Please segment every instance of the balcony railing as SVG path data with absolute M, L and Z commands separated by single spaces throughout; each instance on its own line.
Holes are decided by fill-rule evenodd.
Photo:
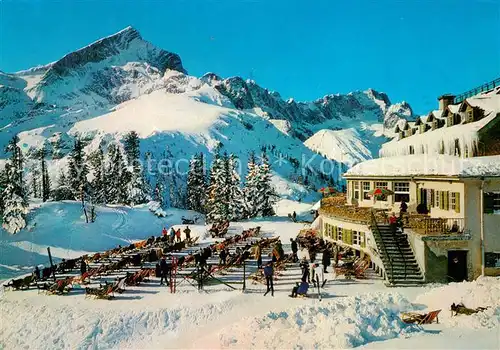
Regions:
M 373 208 L 351 206 L 347 205 L 345 196 L 337 195 L 338 196 L 324 198 L 321 203 L 320 214 L 330 216 L 336 219 L 369 225 L 375 221 L 380 224 L 388 224 L 388 217 L 387 212 L 382 209 L 373 210 Z M 462 218 L 432 218 L 427 215 L 412 213 L 408 213 L 403 216 L 403 226 L 421 235 L 432 236 L 442 235 L 444 237 L 469 235 L 469 233 L 465 226 L 465 220 Z M 372 210 L 375 217 L 372 217 Z

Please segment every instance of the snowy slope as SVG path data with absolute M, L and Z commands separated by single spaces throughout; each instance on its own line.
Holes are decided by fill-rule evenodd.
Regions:
M 303 143 L 312 150 L 326 157 L 343 163 L 350 167 L 357 163 L 376 157 L 380 144 L 384 139 L 381 137 L 371 137 L 364 131 L 359 131 L 354 128 L 339 130 L 320 130 Z
M 36 264 L 48 264 L 47 247 L 51 247 L 51 252 L 56 261 L 62 258 L 74 258 L 90 252 L 102 251 L 119 245 L 126 246 L 132 242 L 144 239 L 152 235 L 159 235 L 163 227 L 168 227 L 173 224 L 180 224 L 182 215 L 189 217 L 196 213 L 184 210 L 168 209 L 166 218 L 159 218 L 153 215 L 145 206 L 133 208 L 116 206 L 96 208 L 97 216 L 96 223 L 86 224 L 81 208 L 81 203 L 67 201 L 45 203 L 39 208 L 35 208 L 30 215 L 28 226 L 16 235 L 12 235 L 0 228 L 0 280 L 25 273 L 31 273 Z M 197 227 L 193 226 L 193 237 L 197 236 Z

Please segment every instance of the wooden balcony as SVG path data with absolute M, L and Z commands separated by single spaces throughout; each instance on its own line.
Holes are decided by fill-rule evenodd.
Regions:
M 369 225 L 371 221 L 371 214 L 372 208 L 351 206 L 347 204 L 345 193 L 333 196 L 327 197 L 322 199 L 319 213 L 325 216 L 346 221 L 362 224 Z M 376 214 L 377 220 L 384 221 L 384 214 L 379 211 Z

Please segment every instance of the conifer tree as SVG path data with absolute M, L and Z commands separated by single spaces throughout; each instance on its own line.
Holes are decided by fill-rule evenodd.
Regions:
M 107 174 L 109 174 L 108 187 L 107 185 L 108 191 L 106 194 L 109 203 L 122 204 L 129 204 L 128 187 L 131 177 L 121 151 L 119 147 L 115 144 L 111 144 L 109 147 L 107 161 Z
M 31 172 L 31 197 L 34 198 L 40 198 L 40 186 L 39 182 L 40 172 L 36 166 L 36 165 L 32 167 Z
M 265 152 L 262 155 L 262 161 L 258 168 L 258 194 L 256 204 L 257 211 L 256 216 L 271 216 L 275 215 L 273 204 L 275 204 L 277 199 L 277 195 L 272 184 L 271 179 L 271 171 L 270 167 L 269 160 Z
M 229 196 L 229 211 L 231 220 L 239 220 L 244 219 L 248 216 L 245 199 L 241 185 L 241 181 L 240 176 L 238 172 L 237 165 L 237 158 L 232 153 L 227 161 L 228 169 L 228 174 L 225 175 L 228 176 Z
M 41 195 L 43 202 L 45 202 L 49 199 L 51 190 L 50 178 L 48 172 L 46 161 L 45 159 L 46 155 L 46 151 L 45 147 L 42 147 L 39 153 L 39 155 L 41 166 Z
M 26 215 L 28 211 L 28 204 L 26 198 L 26 191 L 23 174 L 24 170 L 23 165 L 23 157 L 21 149 L 18 146 L 19 139 L 16 135 L 9 143 L 6 149 L 7 152 L 11 153 L 11 157 L 5 168 L 5 187 L 0 195 L 3 199 L 2 225 L 7 232 L 16 233 L 26 226 Z
M 206 186 L 205 179 L 203 154 L 201 152 L 200 154 L 196 154 L 190 162 L 187 180 L 187 205 L 188 209 L 194 210 L 203 213 L 205 205 L 206 199 Z
M 131 131 L 125 136 L 124 143 L 124 149 L 129 167 L 130 177 L 130 182 L 128 187 L 129 195 L 129 200 L 132 205 L 144 203 L 148 196 L 150 190 L 146 184 L 146 180 L 142 173 L 142 168 L 140 162 L 140 141 L 138 135 L 135 131 Z
M 207 212 L 206 217 L 208 223 L 226 221 L 229 217 L 229 209 L 228 196 L 227 178 L 224 174 L 226 170 L 225 160 L 216 153 L 210 172 L 210 179 L 208 189 Z
M 259 168 L 256 162 L 255 155 L 252 151 L 249 156 L 247 167 L 247 175 L 246 175 L 244 191 L 248 217 L 256 217 L 258 208 L 257 210 L 258 186 L 259 182 L 258 180 L 259 172 Z
M 105 164 L 104 153 L 101 144 L 98 149 L 93 152 L 89 155 L 89 163 L 94 177 L 91 184 L 93 195 L 93 201 L 99 204 L 103 204 L 107 202 L 106 191 Z
M 84 147 L 81 139 L 77 137 L 75 140 L 73 149 L 70 155 L 68 175 L 69 175 L 68 181 L 69 185 L 75 196 L 77 198 L 80 200 L 84 198 L 87 184 L 87 180 L 88 168 L 86 163 L 85 158 L 83 147 Z

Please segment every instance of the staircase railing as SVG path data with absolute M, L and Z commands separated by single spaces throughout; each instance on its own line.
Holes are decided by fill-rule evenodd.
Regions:
M 404 267 L 404 278 L 406 281 L 407 273 L 407 266 L 406 259 L 401 249 L 400 242 L 396 237 L 394 237 L 396 245 L 398 249 L 398 251 L 403 261 Z M 383 213 L 385 221 L 388 222 L 389 222 L 389 220 L 386 212 L 384 211 Z M 400 220 L 404 220 L 405 219 L 402 214 L 401 216 L 400 214 Z M 402 223 L 402 229 L 404 226 L 403 221 Z
M 372 231 L 376 239 L 378 238 L 379 241 L 382 249 L 381 249 L 386 258 L 387 263 L 388 262 L 390 269 L 390 278 L 388 273 L 388 277 L 389 283 L 393 284 L 394 278 L 394 274 L 393 269 L 392 260 L 388 253 L 386 248 L 385 243 L 380 232 L 375 214 L 374 210 L 371 210 L 371 223 Z

